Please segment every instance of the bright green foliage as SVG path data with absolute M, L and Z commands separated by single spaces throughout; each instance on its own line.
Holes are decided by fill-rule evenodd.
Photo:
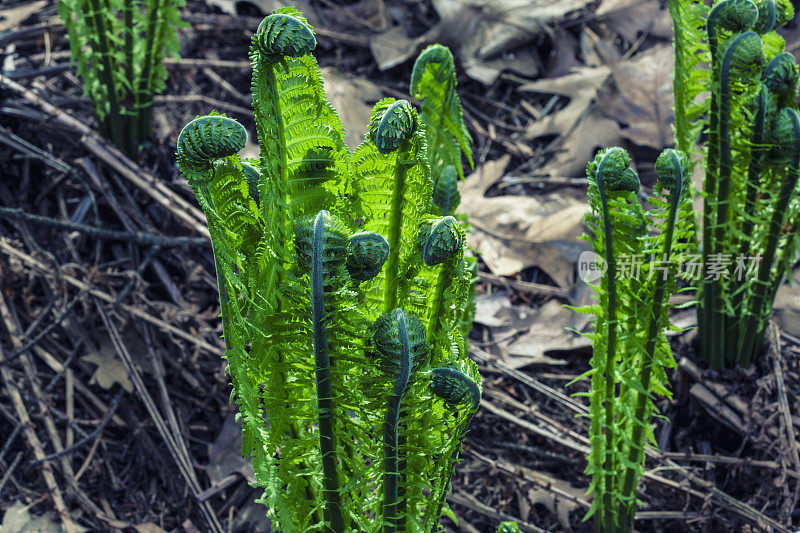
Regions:
M 795 243 L 798 214 L 796 201 L 783 202 L 775 192 L 793 184 L 792 155 L 798 149 L 790 129 L 778 135 L 770 133 L 782 109 L 796 109 L 798 67 L 792 55 L 783 51 L 785 43 L 775 30 L 793 18 L 793 8 L 789 0 L 726 0 L 716 2 L 709 11 L 698 1 L 670 1 L 669 5 L 675 28 L 676 63 L 675 72 L 675 127 L 676 145 L 690 155 L 695 151 L 700 131 L 706 127 L 708 131 L 703 191 L 702 282 L 698 284 L 698 321 L 701 353 L 713 367 L 738 364 L 747 366 L 761 353 L 764 330 L 771 310 L 772 298 L 796 252 Z M 697 96 L 709 92 L 711 97 L 699 105 Z M 709 61 L 711 69 L 696 68 L 699 61 Z
M 243 455 L 252 455 L 257 483 L 265 488 L 263 500 L 280 532 L 436 532 L 452 470 L 482 391 L 476 365 L 467 357 L 465 337 L 474 314 L 474 260 L 464 259 L 464 229 L 451 215 L 458 199 L 453 193 L 443 217 L 434 206 L 427 143 L 428 125 L 407 100 L 383 99 L 373 111 L 367 140 L 351 155 L 344 142 L 344 128 L 325 95 L 313 51 L 317 41 L 304 16 L 293 8 L 282 9 L 265 19 L 252 39 L 253 101 L 260 159 L 243 163 L 236 154 L 246 139 L 244 128 L 231 119 L 213 113 L 190 122 L 179 137 L 177 163 L 206 214 L 215 254 L 224 334 L 233 390 L 243 423 Z
M 179 48 L 176 29 L 181 26 L 180 12 L 185 0 L 59 0 L 58 7 L 59 15 L 68 32 L 73 62 L 77 62 L 77 71 L 85 86 L 85 92 L 92 100 L 101 130 L 119 147 L 131 155 L 135 154 L 139 144 L 146 140 L 152 133 L 152 96 L 164 89 L 167 74 L 162 61 L 168 55 L 177 55 Z
M 668 198 L 664 199 L 657 195 L 650 199 L 651 209 L 645 212 L 638 201 L 639 181 L 626 152 L 621 147 L 601 150 L 588 167 L 590 210 L 585 219 L 590 232 L 585 237 L 607 269 L 595 289 L 599 298 L 596 305 L 577 310 L 595 315 L 595 331 L 589 335 L 593 345 L 591 369 L 580 378 L 590 378 L 590 432 L 591 450 L 586 471 L 592 478 L 589 490 L 595 496 L 587 518 L 593 515 L 599 531 L 626 531 L 633 518 L 636 483 L 643 469 L 644 444 L 654 442 L 650 420 L 656 412 L 652 395 L 669 395 L 664 369 L 675 365 L 664 331 L 669 326 L 667 299 L 677 290 L 676 279 L 678 267 L 685 258 L 692 232 L 691 217 L 691 197 L 687 184 L 688 162 L 683 154 L 672 150 L 665 151 L 658 160 L 657 171 L 660 177 L 656 192 L 666 190 Z M 647 262 L 652 253 L 657 262 Z
M 516 522 L 510 521 L 503 521 L 498 527 L 496 533 L 521 533 L 519 526 Z

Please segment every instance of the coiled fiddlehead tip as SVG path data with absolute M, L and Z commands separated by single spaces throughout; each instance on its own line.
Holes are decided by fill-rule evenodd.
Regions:
M 784 163 L 790 160 L 798 148 L 800 141 L 798 138 L 798 125 L 800 119 L 796 110 L 789 108 L 782 108 L 776 118 L 769 136 L 769 141 L 773 146 L 772 150 L 770 154 L 776 161 Z
M 757 0 L 758 17 L 753 29 L 760 34 L 766 33 L 774 29 L 777 23 L 777 12 L 775 0 Z
M 640 187 L 638 175 L 630 167 L 631 160 L 627 152 L 619 147 L 612 147 L 599 151 L 595 158 L 587 167 L 587 176 L 590 182 L 597 184 L 601 182 L 607 192 L 638 192 Z
M 458 177 L 457 171 L 453 165 L 447 165 L 442 171 L 435 184 L 433 194 L 433 202 L 441 211 L 441 215 L 450 215 L 457 207 L 461 201 L 461 197 L 457 187 Z
M 395 309 L 389 313 L 384 313 L 376 320 L 372 337 L 373 345 L 381 358 L 381 368 L 388 373 L 396 372 L 401 359 L 401 345 L 403 341 L 400 337 L 400 321 L 404 321 L 407 329 L 410 354 L 412 363 L 426 356 L 430 348 L 426 341 L 426 328 L 418 317 L 406 313 L 401 309 Z
M 725 55 L 730 54 L 730 72 L 735 76 L 743 77 L 748 76 L 756 69 L 760 69 L 764 66 L 765 58 L 763 52 L 763 44 L 759 35 L 752 31 L 747 31 L 732 38 L 727 45 Z
M 347 269 L 352 279 L 358 281 L 366 281 L 375 277 L 381 270 L 389 255 L 389 243 L 383 236 L 373 232 L 361 232 L 351 236 L 348 243 Z
M 445 83 L 449 77 L 455 77 L 455 70 L 453 56 L 448 47 L 437 43 L 429 46 L 422 51 L 416 60 L 412 70 L 410 86 L 410 94 L 416 98 L 420 98 L 419 85 L 428 66 L 434 64 L 439 64 L 439 67 L 433 72 L 434 80 L 439 83 Z
M 450 405 L 457 405 L 468 402 L 471 404 L 471 410 L 476 411 L 480 405 L 481 397 L 481 392 L 479 387 L 475 380 L 453 365 L 445 365 L 432 369 L 431 374 L 431 389 L 434 394 L 441 398 Z
M 435 266 L 451 259 L 461 251 L 464 243 L 462 232 L 455 218 L 451 216 L 446 216 L 437 220 L 435 219 L 424 222 L 420 227 L 417 239 L 423 258 L 423 262 L 428 266 Z
M 268 16 L 261 22 L 254 36 L 258 51 L 268 57 L 288 56 L 293 57 L 300 57 L 315 50 L 317 42 L 312 30 L 305 22 L 294 16 L 284 13 L 276 13 Z
M 791 53 L 783 52 L 773 58 L 764 70 L 762 77 L 764 83 L 771 93 L 786 98 L 792 98 L 796 95 L 798 86 L 798 66 L 794 57 Z
M 310 272 L 315 240 L 317 245 L 322 245 L 323 257 L 323 279 L 327 282 L 340 265 L 344 264 L 347 258 L 347 252 L 348 242 L 346 229 L 342 223 L 335 218 L 330 216 L 327 211 L 321 210 L 317 215 L 299 220 L 295 225 L 295 248 L 297 256 L 297 264 L 303 272 Z
M 378 102 L 373 109 L 369 129 L 370 137 L 381 154 L 388 154 L 398 149 L 402 143 L 410 138 L 417 129 L 417 114 L 410 103 L 406 100 L 396 100 L 388 98 Z
M 258 189 L 258 182 L 261 175 L 259 170 L 252 165 L 246 162 L 242 162 L 242 172 L 248 184 L 248 191 L 251 198 L 255 201 L 257 205 L 260 205 L 260 201 Z
M 740 32 L 748 30 L 754 27 L 759 17 L 759 10 L 755 3 L 751 0 L 726 0 L 715 5 L 710 11 L 708 17 L 708 25 L 711 27 L 718 25 L 726 30 L 733 32 Z
M 795 12 L 794 7 L 791 0 L 775 0 L 776 16 L 775 28 L 785 25 L 794 18 Z
M 185 174 L 190 174 L 192 178 L 199 179 L 198 171 L 208 168 L 213 161 L 220 158 L 234 155 L 244 148 L 247 140 L 247 133 L 244 127 L 233 119 L 218 114 L 212 114 L 205 116 L 200 116 L 191 121 L 183 128 L 178 137 L 176 155 L 179 168 Z
M 685 177 L 685 174 L 688 168 L 688 161 L 685 154 L 681 151 L 672 149 L 666 149 L 658 156 L 655 166 L 659 181 L 666 188 L 672 192 L 678 183 L 682 188 Z

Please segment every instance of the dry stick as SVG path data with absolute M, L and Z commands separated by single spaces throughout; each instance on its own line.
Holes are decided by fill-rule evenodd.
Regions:
M 224 531 L 209 503 L 205 501 L 200 501 L 198 497 L 201 491 L 192 463 L 179 452 L 179 447 L 176 441 L 176 437 L 169 432 L 166 425 L 142 380 L 141 376 L 128 351 L 117 329 L 107 315 L 99 300 L 95 297 L 94 302 L 107 332 L 110 336 L 115 349 L 125 365 L 136 390 L 162 438 L 169 448 L 170 452 L 194 497 L 198 503 L 211 531 L 220 533 Z
M 750 520 L 759 525 L 766 523 L 777 531 L 785 533 L 793 533 L 789 529 L 750 506 L 740 501 L 717 488 L 714 484 L 703 479 L 687 470 L 682 466 L 667 458 L 660 451 L 647 447 L 645 451 L 647 456 L 660 462 L 669 467 L 685 479 L 701 487 L 715 497 L 717 504 Z M 513 378 L 563 404 L 575 413 L 582 414 L 588 413 L 588 409 L 571 398 L 541 383 L 527 375 L 506 365 L 495 357 L 472 346 L 470 352 L 478 359 L 484 362 L 495 366 Z
M 224 351 L 221 347 L 215 346 L 158 318 L 133 306 L 126 304 L 119 304 L 117 308 L 153 324 L 163 330 L 181 338 L 219 357 L 224 356 Z M 7 240 L 0 238 L 0 251 L 19 259 L 30 266 L 37 269 L 47 275 L 52 275 L 51 269 L 39 261 L 10 245 Z M 115 303 L 116 298 L 98 289 L 91 287 L 88 283 L 81 281 L 71 275 L 63 274 L 62 279 L 71 285 L 87 292 L 93 296 L 109 303 Z
M 448 501 L 466 507 L 491 518 L 497 521 L 507 521 L 512 520 L 516 522 L 520 529 L 525 532 L 536 533 L 546 533 L 546 530 L 502 512 L 497 511 L 491 507 L 481 502 L 472 495 L 464 492 L 458 492 L 447 496 Z
M 28 212 L 19 208 L 9 208 L 0 206 L 0 219 L 11 219 L 25 221 L 71 231 L 77 231 L 104 240 L 131 243 L 146 246 L 151 246 L 187 248 L 202 247 L 207 246 L 208 242 L 206 239 L 197 237 L 173 237 L 137 231 L 128 231 L 110 230 L 98 227 L 68 221 L 64 221 Z
M 727 464 L 746 467 L 764 468 L 777 471 L 785 471 L 786 474 L 796 479 L 800 479 L 800 472 L 792 470 L 785 470 L 784 466 L 774 461 L 760 460 L 752 460 L 748 458 L 744 458 L 704 454 L 699 454 L 684 452 L 661 452 L 665 458 L 684 461 L 693 462 Z
M 767 333 L 769 341 L 769 352 L 768 356 L 772 359 L 774 372 L 776 380 L 779 402 L 781 413 L 783 417 L 787 435 L 787 445 L 796 471 L 800 472 L 800 457 L 798 454 L 798 447 L 793 426 L 793 423 L 782 370 L 781 354 L 779 349 L 780 345 L 780 337 L 778 328 L 775 323 L 770 321 Z M 796 483 L 795 488 L 791 502 L 786 511 L 786 517 L 790 517 L 795 509 L 800 485 Z
M 8 395 L 14 407 L 29 446 L 37 460 L 46 457 L 41 442 L 35 432 L 34 427 L 26 408 L 20 392 L 16 386 L 10 370 L 5 365 L 0 365 L 0 376 L 3 381 Z M 52 469 L 50 463 L 43 463 L 41 469 L 43 478 L 53 501 L 54 505 L 67 533 L 76 533 L 76 528 L 66 507 Z M 0 345 L 0 363 L 3 359 L 2 347 Z
M 161 181 L 134 163 L 117 148 L 104 139 L 94 130 L 44 100 L 28 89 L 10 79 L 0 73 L 0 87 L 4 87 L 17 94 L 52 117 L 61 125 L 80 134 L 80 141 L 83 145 L 116 171 L 163 207 L 169 211 L 186 226 L 204 237 L 210 239 L 204 215 L 199 209 L 181 198 Z

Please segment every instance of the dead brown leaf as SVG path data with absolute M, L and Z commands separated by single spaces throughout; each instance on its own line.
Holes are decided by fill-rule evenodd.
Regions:
M 603 0 L 595 14 L 598 18 L 602 18 L 608 25 L 630 42 L 635 42 L 643 33 L 665 39 L 670 39 L 672 35 L 672 22 L 667 9 L 662 8 L 658 0 Z
M 529 266 L 537 266 L 547 273 L 560 287 L 569 287 L 573 284 L 574 262 L 584 246 L 576 241 L 582 232 L 582 222 L 586 204 L 583 194 L 571 189 L 564 189 L 540 196 L 502 196 L 485 198 L 486 191 L 502 177 L 510 158 L 506 155 L 499 160 L 487 163 L 480 167 L 461 184 L 461 209 L 469 215 L 473 230 L 468 236 L 468 244 L 479 251 L 492 272 L 498 275 L 512 275 Z
M 39 11 L 49 3 L 44 0 L 22 4 L 17 6 L 0 10 L 0 32 L 5 32 L 5 31 L 13 28 L 32 14 Z
M 619 131 L 620 135 L 638 145 L 651 147 L 660 150 L 672 143 L 673 135 L 671 126 L 673 119 L 672 109 L 673 105 L 672 82 L 674 55 L 672 46 L 666 44 L 654 47 L 638 55 L 633 59 L 622 63 L 612 69 L 613 82 L 606 85 L 599 98 L 601 108 L 606 117 L 616 120 L 624 125 Z
M 130 380 L 127 369 L 117 355 L 109 339 L 107 343 L 101 345 L 100 350 L 86 355 L 81 358 L 82 360 L 96 365 L 96 369 L 90 380 L 90 384 L 95 384 L 106 390 L 111 388 L 115 383 L 119 383 L 122 388 L 128 392 L 133 392 L 133 386 Z
M 611 74 L 611 69 L 606 66 L 595 68 L 581 68 L 559 78 L 539 81 L 521 86 L 518 90 L 546 94 L 555 94 L 569 97 L 570 101 L 564 108 L 530 125 L 525 132 L 525 138 L 531 140 L 544 136 L 554 135 L 561 136 L 562 140 L 559 151 L 548 164 L 541 168 L 537 173 L 553 177 L 578 177 L 584 175 L 587 162 L 593 157 L 597 148 L 619 144 L 621 138 L 617 122 L 608 118 L 594 105 L 600 90 L 606 83 Z
M 209 446 L 208 452 L 209 458 L 209 464 L 204 467 L 212 484 L 216 484 L 232 473 L 239 473 L 249 482 L 255 482 L 253 466 L 250 460 L 242 457 L 241 452 L 242 439 L 241 434 L 242 428 L 241 423 L 236 421 L 232 414 L 227 417 L 215 442 Z
M 551 491 L 541 488 L 533 488 L 528 491 L 528 496 L 531 506 L 538 504 L 544 505 L 547 509 L 557 517 L 562 528 L 567 531 L 572 530 L 569 519 L 569 513 L 577 508 L 578 504 L 564 498 L 560 498 Z M 545 473 L 539 472 L 540 475 L 549 478 L 550 485 L 563 491 L 570 493 L 577 498 L 585 498 L 585 489 L 576 487 L 566 481 L 555 478 Z
M 372 105 L 383 97 L 383 93 L 379 87 L 365 79 L 346 77 L 334 69 L 324 67 L 322 71 L 326 94 L 336 110 L 346 130 L 345 142 L 352 151 L 364 140 L 370 117 Z
M 506 347 L 509 358 L 509 365 L 515 368 L 520 368 L 529 364 L 547 361 L 550 364 L 566 364 L 564 360 L 552 359 L 546 355 L 566 351 L 587 351 L 591 346 L 591 342 L 586 338 L 564 328 L 575 313 L 556 300 L 550 300 L 536 310 L 529 324 L 529 331 L 512 342 Z
M 773 307 L 773 318 L 780 327 L 782 331 L 787 333 L 796 337 L 800 337 L 800 270 L 794 274 L 792 285 L 784 284 L 780 286 L 775 299 Z

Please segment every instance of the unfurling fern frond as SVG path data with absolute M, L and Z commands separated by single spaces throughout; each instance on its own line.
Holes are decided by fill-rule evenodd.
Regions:
M 224 338 L 235 398 L 243 420 L 243 455 L 253 457 L 256 483 L 265 488 L 262 499 L 275 526 L 285 533 L 426 532 L 437 530 L 447 487 L 464 435 L 480 399 L 480 378 L 475 364 L 468 359 L 465 339 L 474 313 L 475 260 L 464 260 L 465 232 L 451 214 L 458 202 L 455 167 L 448 190 L 438 193 L 445 216 L 431 220 L 433 195 L 425 127 L 413 106 L 406 100 L 384 99 L 375 106 L 367 138 L 352 157 L 344 142 L 344 127 L 324 94 L 319 68 L 311 53 L 317 45 L 313 30 L 299 10 L 284 8 L 266 17 L 252 38 L 253 102 L 260 158 L 241 162 L 236 153 L 244 147 L 248 134 L 238 122 L 214 113 L 190 122 L 179 135 L 177 160 L 208 219 L 219 285 Z M 465 393 L 456 391 L 457 379 L 464 379 Z M 440 401 L 437 393 L 447 396 L 451 403 Z M 374 461 L 383 451 L 384 461 Z
M 416 61 L 412 71 L 410 91 L 413 97 L 422 100 L 421 120 L 426 128 L 428 144 L 428 156 L 435 183 L 439 180 L 445 167 L 452 166 L 457 170 L 459 176 L 463 179 L 464 173 L 461 158 L 462 152 L 466 157 L 473 168 L 472 152 L 470 147 L 471 137 L 463 122 L 461 104 L 456 91 L 456 75 L 452 53 L 447 47 L 437 44 L 425 48 Z

